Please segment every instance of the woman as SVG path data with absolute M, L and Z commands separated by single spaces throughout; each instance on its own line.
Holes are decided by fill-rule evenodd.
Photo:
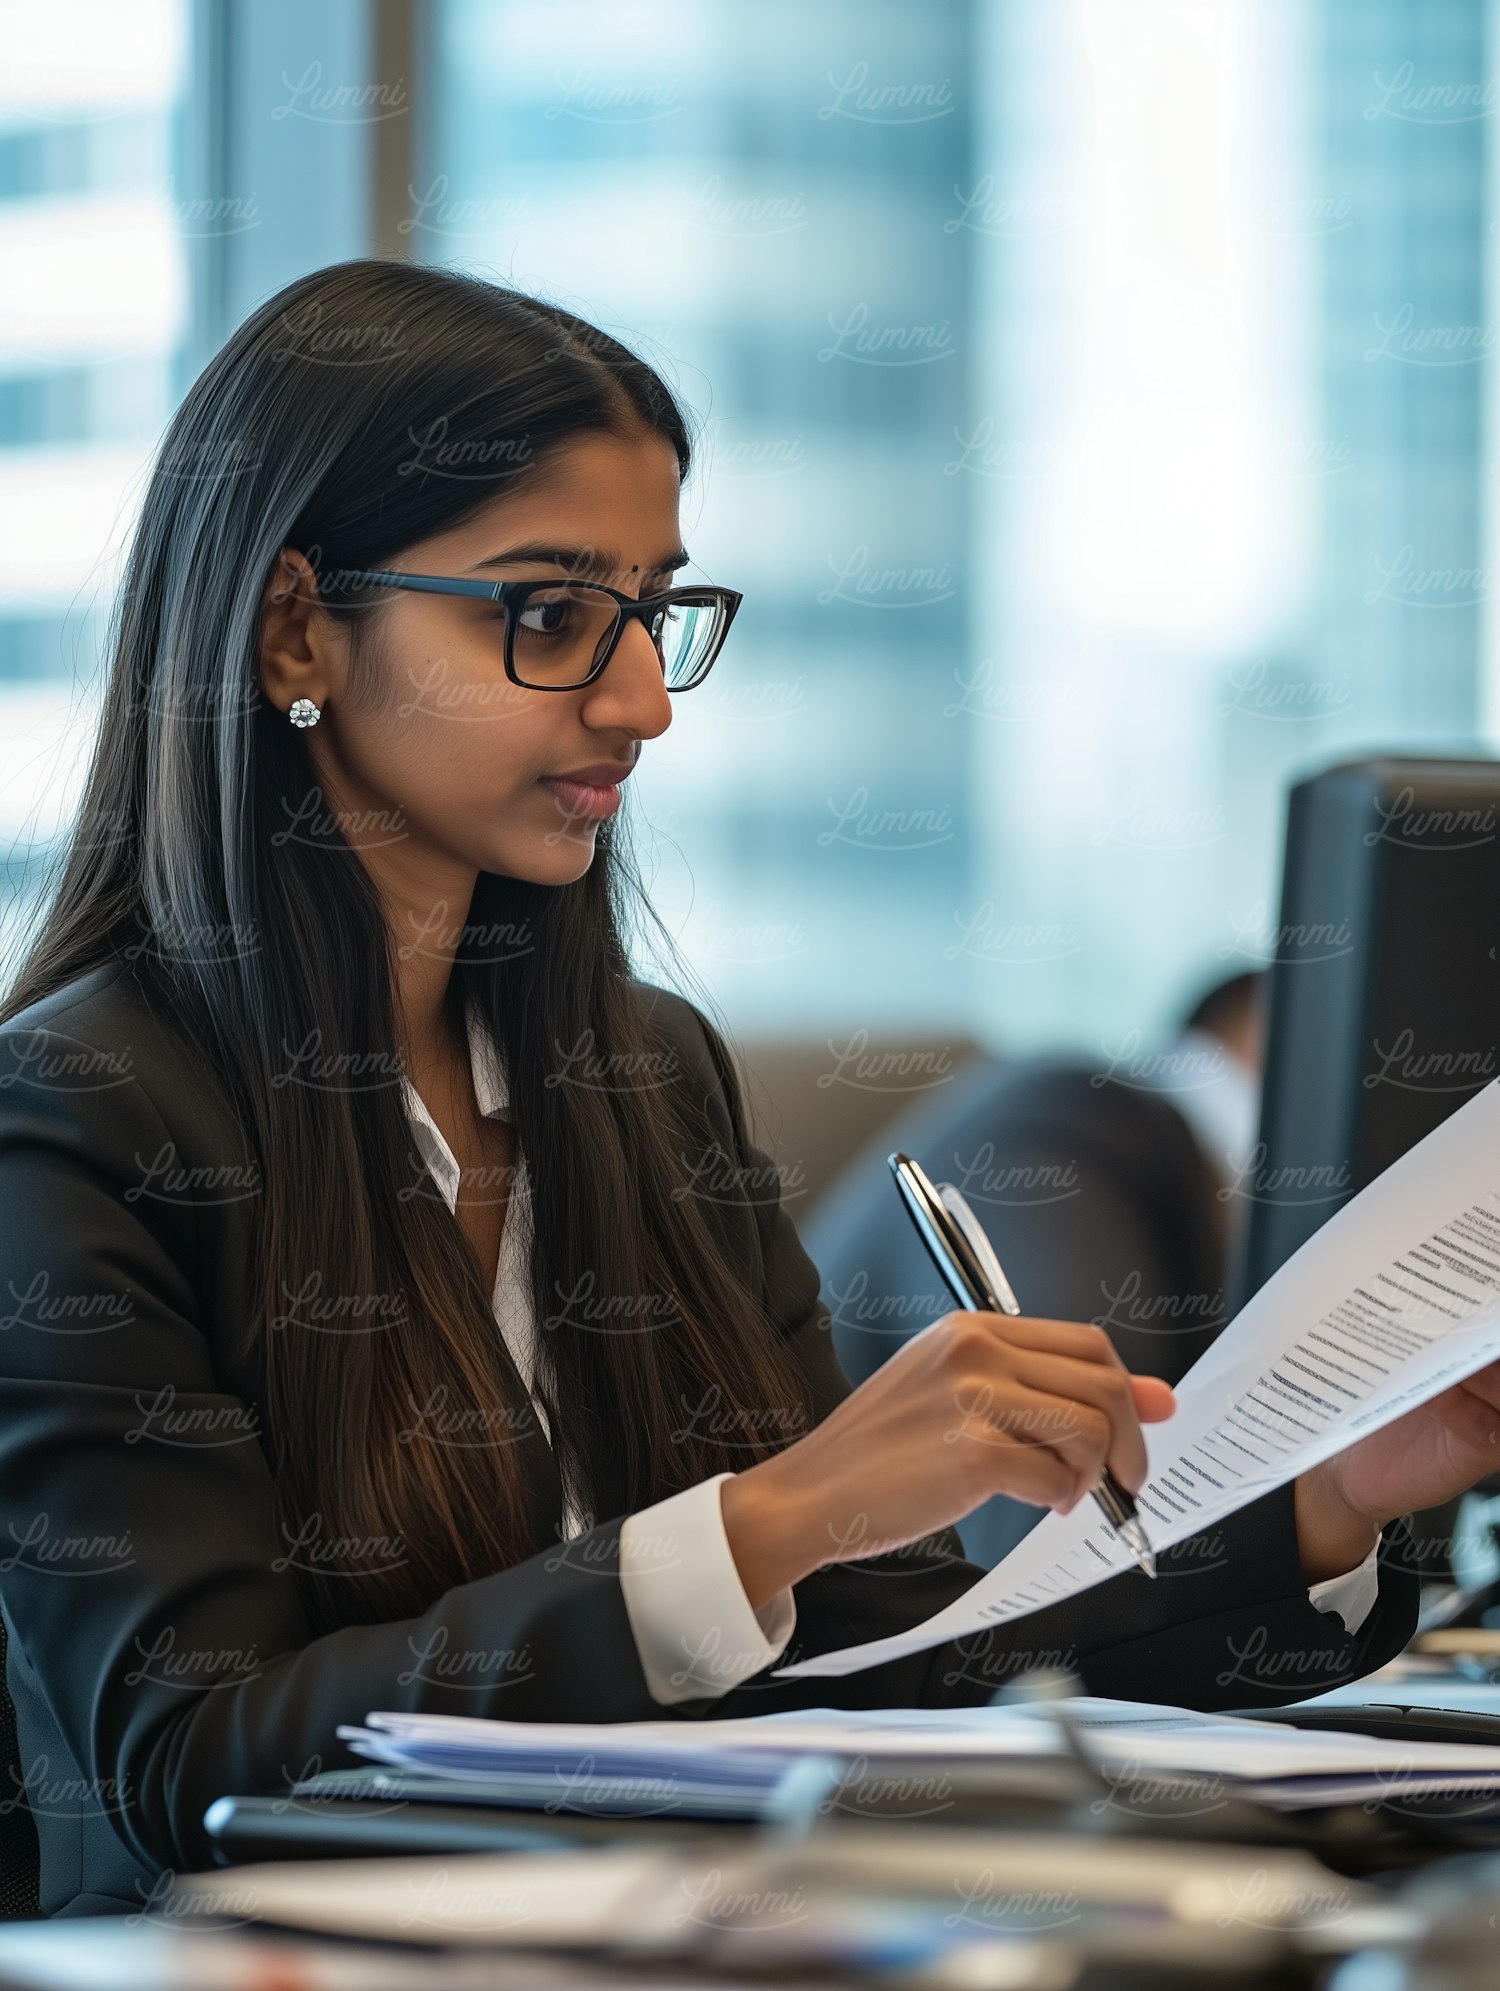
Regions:
M 100 734 L 56 889 L 0 1016 L 0 1271 L 13 1301 L 0 1346 L 0 1480 L 9 1671 L 49 1913 L 136 1907 L 163 1872 L 207 1863 L 206 1806 L 348 1760 L 335 1730 L 377 1708 L 588 1721 L 752 1713 L 790 1706 L 977 1702 L 1035 1656 L 1075 1665 L 1093 1689 L 1214 1706 L 1309 1692 L 1398 1650 L 1414 1620 L 1411 1577 L 1370 1559 L 1380 1526 L 1489 1470 L 1488 1407 L 1472 1385 L 1431 1444 L 1379 1440 L 1242 1514 L 1151 1582 L 1123 1575 L 1064 1609 L 805 1690 L 768 1676 L 773 1663 L 913 1625 L 975 1580 L 950 1524 L 996 1490 L 1067 1512 L 1108 1463 L 1131 1488 L 1145 1476 L 1141 1423 L 1171 1414 L 1166 1386 L 1127 1377 L 1097 1329 L 960 1312 L 945 1316 L 852 1394 L 832 1355 L 817 1280 L 746 1122 L 722 1033 L 689 1001 L 630 974 L 619 784 L 717 654 L 738 597 L 703 587 L 629 614 L 673 586 L 689 435 L 663 381 L 612 338 L 555 307 L 457 273 L 363 260 L 307 275 L 254 313 L 203 371 L 168 429 L 128 562 Z M 1263 1680 L 1232 1657 L 1268 1649 L 1297 1661 Z

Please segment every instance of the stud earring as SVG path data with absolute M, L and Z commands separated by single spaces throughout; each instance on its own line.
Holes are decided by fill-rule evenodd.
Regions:
M 304 729 L 315 725 L 321 717 L 321 708 L 309 698 L 299 697 L 291 706 L 288 716 L 294 725 Z

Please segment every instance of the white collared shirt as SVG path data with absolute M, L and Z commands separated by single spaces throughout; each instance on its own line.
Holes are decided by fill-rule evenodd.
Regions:
M 756 1611 L 750 1607 L 723 1525 L 719 1490 L 726 1471 L 626 1517 L 620 1531 L 619 1573 L 622 1592 L 649 1691 L 661 1705 L 725 1693 L 781 1656 L 796 1625 L 795 1599 L 787 1587 Z M 548 1439 L 552 1434 L 547 1408 L 535 1393 L 536 1329 L 530 1294 L 531 1211 L 529 1173 L 519 1153 L 505 1214 L 492 1304 L 495 1317 Z M 471 1005 L 465 1013 L 476 1102 L 484 1118 L 510 1119 L 508 1082 L 500 1049 Z M 460 1166 L 416 1088 L 403 1077 L 403 1097 L 413 1136 L 451 1212 L 456 1213 Z M 594 1525 L 565 1489 L 562 1538 L 568 1541 Z
M 648 1690 L 659 1704 L 721 1695 L 781 1657 L 796 1625 L 795 1599 L 787 1587 L 756 1611 L 749 1603 L 724 1529 L 719 1489 L 726 1471 L 624 1518 L 620 1532 L 619 1579 Z M 492 1304 L 496 1319 L 546 1435 L 552 1436 L 546 1408 L 534 1393 L 536 1331 L 528 1284 L 531 1217 L 529 1174 L 518 1153 L 503 1229 Z M 1365 1621 L 1378 1593 L 1377 1546 L 1357 1569 L 1310 1587 L 1309 1599 L 1320 1610 L 1336 1612 L 1352 1633 Z M 476 1101 L 483 1117 L 510 1119 L 508 1083 L 500 1050 L 471 1006 L 466 1021 Z M 403 1100 L 420 1150 L 451 1211 L 456 1212 L 461 1169 L 411 1080 L 403 1078 Z M 594 1525 L 565 1492 L 562 1538 L 571 1539 Z

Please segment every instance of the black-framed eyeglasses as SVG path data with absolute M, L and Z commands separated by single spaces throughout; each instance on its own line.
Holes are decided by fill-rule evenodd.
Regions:
M 491 600 L 504 611 L 504 667 L 510 680 L 523 688 L 571 690 L 594 681 L 604 670 L 628 621 L 639 619 L 651 634 L 669 691 L 684 691 L 702 682 L 719 653 L 744 595 L 733 589 L 710 585 L 687 585 L 637 599 L 598 583 L 567 580 L 494 581 L 429 576 L 398 571 L 340 570 L 340 581 Z

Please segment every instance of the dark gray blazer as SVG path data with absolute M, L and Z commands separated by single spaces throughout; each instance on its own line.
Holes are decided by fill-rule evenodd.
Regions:
M 840 1679 L 772 1682 L 768 1670 L 722 1697 L 662 1710 L 647 1693 L 617 1575 L 619 1514 L 563 1545 L 557 1472 L 539 1424 L 522 1438 L 527 1473 L 551 1525 L 529 1560 L 450 1590 L 417 1619 L 313 1634 L 273 1511 L 271 1473 L 254 1412 L 261 1386 L 252 1358 L 240 1357 L 253 1213 L 248 1197 L 219 1192 L 227 1157 L 252 1161 L 222 1085 L 128 963 L 92 970 L 0 1029 L 0 1588 L 21 1760 L 40 1841 L 42 1910 L 81 1913 L 137 1908 L 162 1873 L 210 1864 L 203 1812 L 221 1793 L 279 1793 L 308 1769 L 352 1764 L 335 1731 L 377 1709 L 444 1711 L 519 1719 L 606 1720 L 743 1715 L 796 1706 L 948 1705 L 984 1701 L 1014 1673 L 1037 1661 L 1073 1665 L 1093 1692 L 1210 1707 L 1294 1699 L 1379 1664 L 1402 1646 L 1415 1624 L 1415 1578 L 1393 1565 L 1383 1569 L 1379 1602 L 1357 1638 L 1311 1606 L 1300 1574 L 1289 1490 L 1264 1499 L 1166 1561 L 1160 1581 L 1123 1574 L 1064 1607 Z M 791 1659 L 908 1628 L 960 1594 L 978 1577 L 951 1528 L 899 1553 L 820 1570 L 799 1584 Z M 823 1415 L 851 1388 L 832 1351 L 817 1272 L 782 1205 L 717 1203 L 725 1244 L 801 1354 Z M 694 1007 L 675 993 L 642 989 L 702 1098 L 713 1138 L 733 1154 L 737 1143 L 718 1064 Z M 419 1656 L 439 1648 L 528 1655 L 491 1686 L 431 1677 Z M 755 1171 L 770 1159 L 751 1147 L 741 1157 Z

